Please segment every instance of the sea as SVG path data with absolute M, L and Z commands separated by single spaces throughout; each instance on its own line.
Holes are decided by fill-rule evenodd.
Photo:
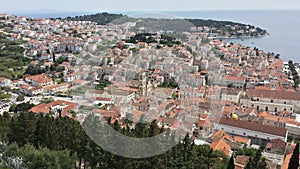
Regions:
M 273 52 L 280 55 L 281 58 L 286 61 L 291 60 L 296 62 L 300 62 L 300 10 L 217 10 L 215 11 L 211 10 L 208 11 L 171 11 L 151 12 L 156 14 L 153 16 L 167 16 L 169 15 L 176 18 L 186 18 L 205 19 L 222 20 L 231 21 L 254 25 L 262 28 L 267 30 L 270 34 L 269 36 L 259 37 L 260 38 L 240 39 L 228 39 L 225 41 L 242 44 L 247 46 L 256 47 L 263 50 L 267 52 Z M 74 12 L 64 13 L 33 13 L 21 14 L 32 18 L 45 17 L 52 18 L 72 16 L 90 14 L 93 12 Z M 145 13 L 150 13 L 148 12 L 109 12 L 112 13 L 120 13 L 131 16 L 134 16 Z
M 248 46 L 256 47 L 263 50 L 267 52 L 273 52 L 280 55 L 282 59 L 286 61 L 291 60 L 296 62 L 300 62 L 300 10 L 235 10 L 231 11 L 227 10 L 225 11 L 190 11 L 172 12 L 171 14 L 181 17 L 186 18 L 201 18 L 206 19 L 225 20 L 232 21 L 254 25 L 262 28 L 267 30 L 271 35 L 257 38 L 243 39 L 232 39 L 226 40 L 230 42 L 242 44 Z

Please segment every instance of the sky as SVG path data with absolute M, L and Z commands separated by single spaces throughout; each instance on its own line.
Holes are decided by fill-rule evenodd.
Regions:
M 199 10 L 220 10 L 243 9 L 300 9 L 300 0 L 204 0 L 137 0 L 0 0 L 0 12 L 32 11 L 38 11 L 40 12 L 49 10 L 60 11 L 74 11 L 78 12 L 80 11 L 103 12 L 115 12 L 138 11 L 176 11 Z

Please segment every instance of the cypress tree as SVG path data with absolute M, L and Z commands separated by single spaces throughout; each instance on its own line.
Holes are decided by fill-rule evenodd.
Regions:
M 234 156 L 232 155 L 228 164 L 227 169 L 234 169 L 235 167 L 234 160 Z
M 292 155 L 290 159 L 290 160 L 289 164 L 288 169 L 298 169 L 299 167 L 299 143 L 297 143 Z
M 52 55 L 53 63 L 55 63 L 56 62 L 56 58 L 55 53 L 53 50 Z

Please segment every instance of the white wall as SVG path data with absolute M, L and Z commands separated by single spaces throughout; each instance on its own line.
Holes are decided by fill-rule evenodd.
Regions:
M 215 122 L 214 127 L 216 130 L 220 130 L 222 129 L 226 132 L 231 134 L 238 135 L 246 137 L 255 137 L 267 140 L 270 140 L 279 138 L 285 141 L 287 141 L 287 135 L 286 133 L 286 137 L 279 136 L 270 134 L 264 133 L 259 132 L 246 129 L 244 129 L 236 127 L 225 125 L 217 123 L 216 124 Z

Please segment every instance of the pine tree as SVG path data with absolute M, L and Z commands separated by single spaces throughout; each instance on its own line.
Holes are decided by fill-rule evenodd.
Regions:
M 289 165 L 288 169 L 298 169 L 299 167 L 299 143 L 297 143 L 297 144 L 290 159 Z
M 266 161 L 263 157 L 262 159 L 261 152 L 261 150 L 257 150 L 255 154 L 256 155 L 249 158 L 251 159 L 249 159 L 247 164 L 245 168 L 248 169 L 266 169 L 267 166 Z
M 234 156 L 232 155 L 230 159 L 229 164 L 228 163 L 227 169 L 234 169 L 235 167 L 234 160 Z

